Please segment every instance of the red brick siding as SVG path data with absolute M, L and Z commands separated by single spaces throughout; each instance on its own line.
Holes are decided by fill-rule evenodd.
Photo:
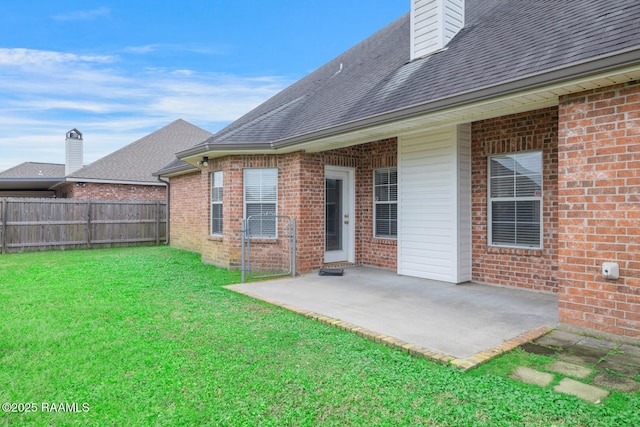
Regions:
M 480 121 L 472 123 L 472 280 L 483 283 L 506 285 L 551 292 L 557 291 L 557 247 L 558 224 L 557 201 L 557 107 L 556 107 Z M 487 159 L 489 155 L 523 151 L 528 150 L 543 150 L 543 241 L 541 250 L 536 250 L 492 247 L 488 246 L 488 220 Z
M 380 267 L 397 270 L 397 239 L 384 239 L 374 237 L 373 177 L 375 169 L 397 167 L 397 140 L 393 138 L 367 144 L 360 146 L 361 156 L 361 162 L 356 180 L 358 227 L 356 231 L 356 237 L 359 243 L 359 248 L 357 260 L 360 264 Z
M 307 196 L 314 201 L 310 208 L 315 219 L 316 231 L 312 233 L 315 244 L 307 249 L 307 253 L 313 253 L 309 263 L 301 266 L 307 270 L 321 267 L 324 261 L 324 169 L 325 165 L 333 166 L 348 167 L 355 169 L 355 231 L 355 264 L 395 269 L 397 265 L 397 245 L 395 239 L 387 239 L 373 238 L 373 170 L 379 168 L 393 167 L 397 166 L 397 140 L 393 138 L 351 147 L 327 151 L 312 155 L 318 160 L 314 162 L 316 169 L 313 173 L 316 182 L 307 184 Z
M 559 112 L 559 281 L 560 285 L 559 304 L 560 322 L 630 337 L 640 337 L 640 84 L 629 84 L 598 89 L 561 97 Z M 620 278 L 616 280 L 604 279 L 601 272 L 603 262 L 618 262 L 620 269 Z
M 171 241 L 174 246 L 201 252 L 203 261 L 231 268 L 238 268 L 241 263 L 241 235 L 243 212 L 243 169 L 248 168 L 278 167 L 278 214 L 295 218 L 297 222 L 297 270 L 305 272 L 322 266 L 324 257 L 324 165 L 351 167 L 356 168 L 356 263 L 391 268 L 396 268 L 396 241 L 373 238 L 372 224 L 373 200 L 372 177 L 374 168 L 396 166 L 397 144 L 395 138 L 365 145 L 311 154 L 299 152 L 283 155 L 232 156 L 211 161 L 209 168 L 198 173 L 171 178 Z M 223 213 L 223 236 L 209 236 L 209 171 L 223 170 L 224 179 Z M 252 242 L 252 262 L 257 266 L 283 262 L 283 254 L 287 252 L 288 245 L 283 232 L 279 229 L 279 238 L 275 240 L 261 240 Z
M 215 242 L 221 252 L 226 257 L 231 268 L 239 268 L 241 264 L 241 233 L 244 208 L 243 193 L 244 168 L 278 168 L 278 215 L 288 215 L 283 207 L 282 156 L 271 156 L 257 155 L 255 156 L 235 156 L 219 161 L 219 165 L 214 164 L 213 167 L 224 172 L 224 185 L 223 208 L 224 213 L 223 226 L 223 240 Z M 278 238 L 252 241 L 252 267 L 259 269 L 268 265 L 274 254 L 281 255 L 285 241 L 281 230 L 279 230 Z
M 291 174 L 287 176 L 291 181 L 288 205 L 291 209 L 291 213 L 297 220 L 297 231 L 298 235 L 297 242 L 297 269 L 303 272 L 318 268 L 323 264 L 325 237 L 324 231 L 325 227 L 324 221 L 325 211 L 324 204 L 325 196 L 324 165 L 322 155 L 298 153 L 291 156 L 292 163 Z
M 206 236 L 208 220 L 207 200 L 203 196 L 208 194 L 206 176 L 198 172 L 170 178 L 170 246 L 201 253 L 203 240 Z
M 145 200 L 154 201 L 158 200 L 162 201 L 166 200 L 166 186 L 160 186 L 141 185 L 121 184 L 97 183 L 68 183 L 56 190 L 56 197 L 61 198 L 83 199 L 106 200 Z

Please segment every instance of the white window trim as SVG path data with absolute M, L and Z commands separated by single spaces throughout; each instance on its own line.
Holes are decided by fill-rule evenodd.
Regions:
M 277 168 L 270 168 L 267 167 L 263 168 L 243 168 L 243 218 L 246 222 L 247 216 L 247 204 L 275 204 L 274 212 L 273 216 L 277 218 L 278 212 L 279 188 L 279 172 Z M 275 201 L 253 201 L 247 202 L 246 197 L 246 170 L 274 170 L 276 174 L 276 182 Z M 272 236 L 252 236 L 257 239 L 274 240 L 278 239 L 278 222 L 276 218 L 275 230 L 275 234 Z
M 379 204 L 394 204 L 398 207 L 399 187 L 399 177 L 397 174 L 396 183 L 396 189 L 397 189 L 395 201 L 384 201 L 382 202 L 376 201 L 375 188 L 376 190 L 376 172 L 379 171 L 395 169 L 398 174 L 398 170 L 397 166 L 391 166 L 393 167 L 377 168 L 372 171 L 373 177 L 372 188 L 373 192 L 372 196 L 373 202 L 373 218 L 372 231 L 374 239 L 393 240 L 397 240 L 397 233 L 399 220 L 399 216 L 397 213 L 396 220 L 396 236 L 381 236 L 377 235 L 376 231 L 377 217 L 377 211 L 376 206 Z
M 218 205 L 223 206 L 224 194 L 224 176 L 223 171 L 215 171 L 210 173 L 210 235 L 215 236 L 221 236 L 224 230 L 224 226 L 222 224 L 220 232 L 213 232 L 213 205 Z M 223 188 L 222 199 L 218 201 L 214 201 L 214 188 Z M 220 185 L 213 185 L 218 184 L 215 178 L 216 174 L 219 174 L 220 178 Z M 224 213 L 223 215 L 223 221 L 224 219 Z
M 522 249 L 539 250 L 543 249 L 544 244 L 543 239 L 544 217 L 544 159 L 542 150 L 535 150 L 531 151 L 522 151 L 511 153 L 506 153 L 491 155 L 487 157 L 487 236 L 488 246 L 492 247 L 505 248 Z M 491 158 L 508 156 L 527 153 L 540 153 L 541 188 L 539 197 L 499 197 L 491 198 Z M 540 244 L 537 246 L 527 245 L 507 244 L 493 243 L 492 206 L 494 202 L 505 201 L 540 201 L 539 234 L 540 232 L 539 240 Z

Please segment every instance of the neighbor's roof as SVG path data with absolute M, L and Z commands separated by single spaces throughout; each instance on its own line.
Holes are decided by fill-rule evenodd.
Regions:
M 63 164 L 28 162 L 23 163 L 8 169 L 0 173 L 0 178 L 52 178 L 60 180 L 64 178 L 65 174 L 65 165 Z
M 29 162 L 25 162 L 4 171 L 0 173 L 0 190 L 6 190 L 19 191 L 32 190 L 36 191 L 47 190 L 54 185 L 64 181 L 65 165 L 61 164 Z
M 209 151 L 239 149 L 260 149 L 297 144 L 316 136 L 338 134 L 345 129 L 355 129 L 376 121 L 380 123 L 426 110 L 443 107 L 454 102 L 463 103 L 495 96 L 498 89 L 515 91 L 538 85 L 549 84 L 579 72 L 590 75 L 607 67 L 612 69 L 640 63 L 640 2 L 636 0 L 566 0 L 560 1 L 536 0 L 466 0 L 466 26 L 452 39 L 444 50 L 410 62 L 410 22 L 408 14 L 388 26 L 273 97 L 197 146 L 179 153 L 178 157 L 185 158 Z
M 158 183 L 157 178 L 152 174 L 177 158 L 174 153 L 194 146 L 212 136 L 211 133 L 179 118 L 170 124 L 114 152 L 69 175 L 66 180 L 71 181 L 94 180 L 112 182 L 119 182 Z

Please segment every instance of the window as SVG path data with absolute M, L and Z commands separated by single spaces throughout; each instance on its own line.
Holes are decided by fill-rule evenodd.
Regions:
M 499 246 L 509 246 L 535 248 L 541 248 L 542 222 L 542 152 L 526 152 L 513 154 L 493 156 L 489 158 L 489 244 Z
M 245 217 L 248 221 L 247 225 L 250 236 L 261 238 L 273 238 L 277 237 L 276 225 L 277 203 L 277 192 L 278 170 L 274 168 L 267 168 L 263 169 L 244 169 L 244 213 Z
M 374 236 L 382 238 L 397 238 L 397 168 L 387 168 L 374 170 Z
M 210 215 L 211 221 L 210 233 L 213 235 L 221 235 L 223 228 L 223 171 L 217 171 L 212 173 L 211 174 L 211 211 Z

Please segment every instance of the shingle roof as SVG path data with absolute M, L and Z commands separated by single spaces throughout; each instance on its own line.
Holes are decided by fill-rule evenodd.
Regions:
M 200 148 L 225 145 L 271 143 L 309 134 L 391 112 L 518 80 L 596 59 L 603 56 L 640 48 L 640 2 L 636 0 L 574 0 L 551 1 L 545 0 L 466 0 L 466 25 L 444 50 L 421 59 L 410 61 L 409 42 L 410 22 L 408 14 L 388 26 L 297 82 L 223 129 L 188 153 L 192 154 Z
M 25 162 L 16 166 L 15 166 L 0 173 L 0 178 L 45 178 L 64 179 L 65 173 L 65 165 L 63 164 L 29 162 Z
M 152 174 L 176 159 L 175 153 L 194 146 L 210 137 L 211 133 L 181 119 L 179 119 L 166 126 L 112 153 L 69 175 L 68 178 L 75 180 L 88 179 L 95 179 L 109 181 L 157 182 L 157 178 Z
M 174 159 L 173 161 L 166 165 L 161 169 L 153 173 L 156 176 L 164 176 L 174 174 L 178 174 L 182 173 L 187 172 L 197 171 L 198 169 L 188 163 L 178 159 Z

